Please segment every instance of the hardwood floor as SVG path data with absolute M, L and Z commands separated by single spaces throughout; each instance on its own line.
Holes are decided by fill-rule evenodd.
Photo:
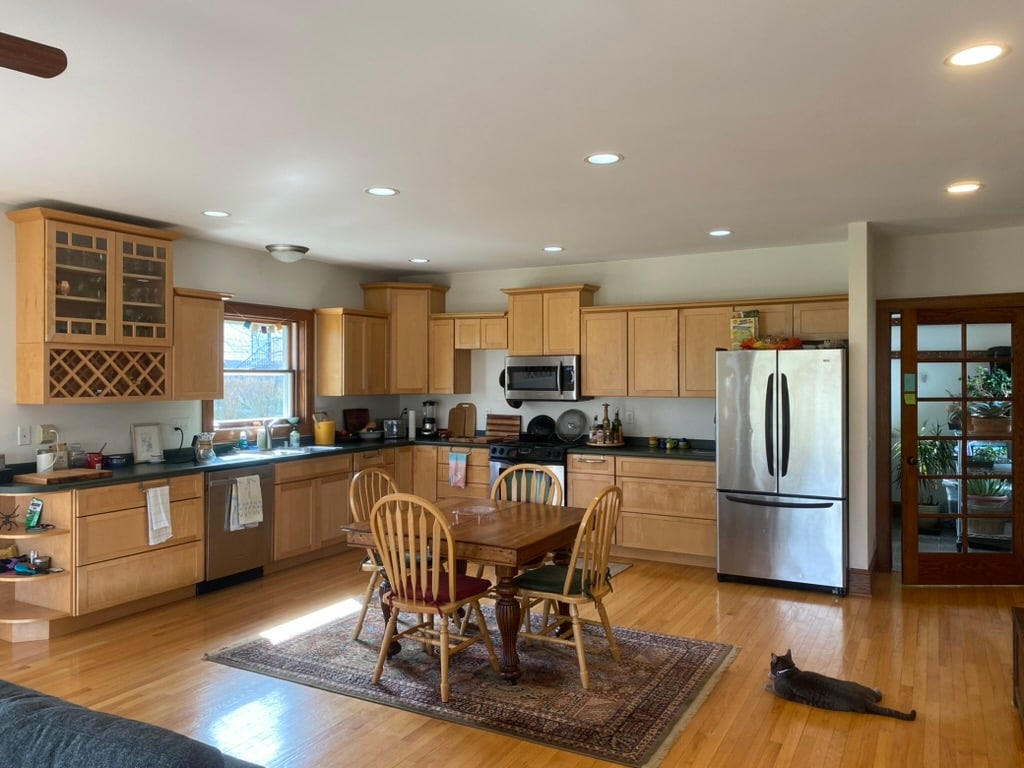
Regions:
M 858 598 L 717 582 L 712 570 L 641 561 L 618 577 L 606 604 L 615 624 L 736 644 L 741 652 L 664 761 L 664 768 L 683 766 L 922 766 L 1024 766 L 1024 736 L 1012 702 L 1011 605 L 1024 605 L 1024 588 L 901 588 L 896 574 L 882 577 L 875 598 Z M 354 552 L 48 641 L 0 645 L 5 678 L 87 706 L 169 727 L 268 767 L 370 765 L 376 768 L 429 768 L 433 766 L 591 768 L 610 764 L 202 661 L 204 652 L 250 637 L 264 629 L 346 598 L 357 598 L 365 586 L 365 575 L 358 568 L 360 553 Z M 918 710 L 917 722 L 822 711 L 781 701 L 764 690 L 770 652 L 790 647 L 799 666 L 881 687 L 887 706 Z

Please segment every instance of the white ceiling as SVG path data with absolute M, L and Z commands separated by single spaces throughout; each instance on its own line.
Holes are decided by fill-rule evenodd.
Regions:
M 415 274 L 576 263 L 842 240 L 849 221 L 874 221 L 891 233 L 941 232 L 1024 224 L 1024 8 L 1020 0 L 780 0 L 301 0 L 289 3 L 260 0 L 11 0 L 0 17 L 0 31 L 61 47 L 69 57 L 67 72 L 50 81 L 0 69 L 0 206 L 76 205 L 165 224 L 189 235 L 261 250 L 270 242 L 306 244 L 315 260 Z M 1016 49 L 1008 58 L 968 70 L 952 70 L 942 60 L 960 46 L 994 39 Z M 987 186 L 973 198 L 950 198 L 943 186 L 960 178 L 979 178 Z M 614 167 L 589 167 L 581 159 L 593 151 L 619 151 L 626 161 Z M 401 195 L 383 200 L 363 193 L 374 184 L 398 187 Z M 706 236 L 716 226 L 736 231 L 724 242 Z M 200 214 L 211 207 L 233 216 L 216 221 Z M 566 247 L 560 255 L 540 251 L 551 242 Z M 406 262 L 411 256 L 431 259 L 419 268 Z

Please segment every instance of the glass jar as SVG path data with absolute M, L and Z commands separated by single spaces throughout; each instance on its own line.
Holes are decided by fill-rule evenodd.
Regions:
M 207 462 L 215 460 L 216 456 L 213 446 L 214 433 L 211 432 L 199 433 L 195 451 L 195 457 L 197 462 Z

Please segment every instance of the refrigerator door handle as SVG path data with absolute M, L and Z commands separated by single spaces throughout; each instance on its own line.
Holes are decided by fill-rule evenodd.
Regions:
M 774 453 L 774 413 L 773 396 L 774 380 L 775 374 L 770 374 L 767 379 L 765 398 L 765 456 L 769 475 L 774 477 L 775 460 Z
M 757 499 L 729 494 L 725 494 L 725 498 L 730 501 L 755 506 L 778 508 L 817 509 L 829 508 L 835 505 L 835 501 L 811 502 L 796 502 L 790 501 L 783 503 L 767 500 Z
M 787 376 L 780 373 L 780 406 L 781 458 L 780 476 L 785 477 L 788 473 L 788 467 L 790 452 L 790 402 Z

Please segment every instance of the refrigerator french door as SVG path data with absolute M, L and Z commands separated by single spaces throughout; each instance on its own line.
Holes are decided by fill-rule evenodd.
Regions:
M 716 425 L 718 541 L 718 574 L 720 580 L 753 580 L 821 588 L 845 595 L 847 586 L 847 375 L 845 350 L 838 349 L 721 351 L 717 353 Z

